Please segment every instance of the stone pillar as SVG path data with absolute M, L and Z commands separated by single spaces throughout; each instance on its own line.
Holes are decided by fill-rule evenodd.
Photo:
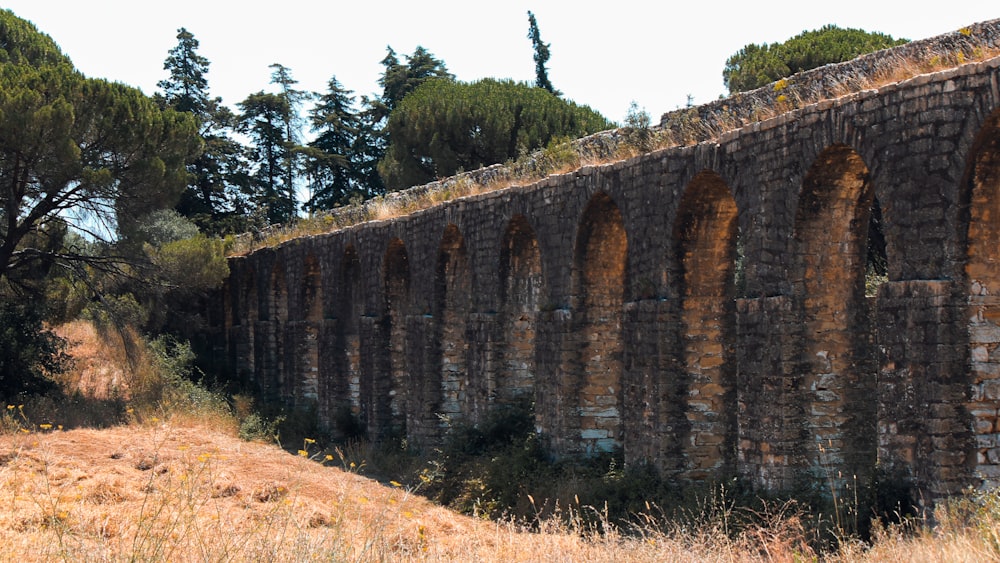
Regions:
M 553 453 L 557 456 L 570 456 L 580 453 L 580 435 L 578 394 L 579 378 L 582 368 L 579 364 L 579 354 L 573 336 L 573 313 L 566 308 L 539 312 L 537 329 L 536 356 L 537 375 L 536 382 L 536 419 L 539 431 L 549 439 Z
M 308 321 L 291 321 L 286 324 L 286 340 L 289 350 L 289 361 L 285 363 L 283 392 L 288 399 L 288 403 L 297 408 L 306 408 L 317 403 L 318 399 L 318 350 L 319 328 L 316 323 Z
M 971 416 L 976 445 L 976 474 L 984 488 L 995 488 L 1000 485 L 1000 296 L 992 295 L 978 283 L 973 283 L 969 302 L 969 325 L 972 392 L 968 408 Z
M 770 492 L 789 491 L 795 484 L 798 469 L 802 466 L 803 421 L 804 417 L 801 393 L 801 375 L 797 369 L 799 358 L 793 345 L 795 321 L 792 298 L 780 296 L 737 300 L 737 393 L 738 430 L 737 459 L 737 472 L 754 487 Z
M 957 493 L 971 482 L 972 468 L 976 462 L 970 429 L 972 420 L 967 409 L 970 383 L 966 362 L 967 297 L 960 294 L 956 282 L 933 280 L 886 282 L 880 286 L 877 304 L 877 342 L 881 351 L 878 392 L 878 414 L 879 464 L 898 485 L 907 481 L 915 487 L 914 500 L 929 508 L 934 501 L 946 495 Z
M 671 327 L 678 326 L 673 302 L 665 299 L 648 299 L 625 304 L 623 315 L 624 362 L 622 423 L 624 428 L 623 446 L 626 463 L 649 462 L 668 474 L 676 474 L 681 467 L 682 453 L 680 434 L 684 397 L 676 376 L 679 372 L 677 341 Z M 678 417 L 667 416 L 671 409 L 678 411 Z
M 362 352 L 360 330 L 355 332 L 343 334 L 343 355 L 341 359 L 343 366 L 339 372 L 345 378 L 347 391 L 346 396 L 346 405 L 352 417 L 360 422 L 362 407 L 361 398 Z
M 338 416 L 343 416 L 343 408 L 346 404 L 347 386 L 342 360 L 343 350 L 338 340 L 338 335 L 341 330 L 341 322 L 337 319 L 324 319 L 315 323 L 317 336 L 315 357 L 317 362 L 316 371 L 317 408 L 320 427 L 330 431 L 335 435 L 342 437 L 341 429 L 337 428 Z
M 467 327 L 468 357 L 467 363 L 468 371 L 464 402 L 462 408 L 469 423 L 476 423 L 483 420 L 491 408 L 495 406 L 498 371 L 508 369 L 499 362 L 503 352 L 500 348 L 503 341 L 502 327 L 499 313 L 471 313 Z M 530 400 L 534 399 L 533 394 Z
M 391 407 L 392 380 L 388 330 L 389 326 L 385 318 L 370 316 L 362 316 L 359 323 L 360 349 L 360 378 L 359 385 L 360 421 L 362 426 L 370 439 L 377 439 L 390 434 L 393 430 Z
M 237 382 L 242 386 L 249 387 L 254 381 L 254 333 L 253 326 L 249 324 L 241 324 L 230 327 L 229 349 L 230 357 L 230 364 Z
M 684 451 L 686 465 L 684 473 L 685 478 L 699 480 L 722 475 L 734 466 L 735 434 L 735 375 L 732 360 L 733 315 L 731 302 L 720 296 L 685 297 L 682 316 L 684 320 L 684 380 L 686 384 L 686 416 L 689 426 Z
M 406 437 L 415 444 L 427 446 L 439 444 L 449 423 L 440 417 L 445 399 L 445 391 L 442 378 L 440 344 L 435 338 L 437 318 L 429 315 L 410 315 L 405 318 L 405 374 L 395 376 L 400 387 L 395 389 L 395 398 L 405 418 Z M 458 387 L 449 381 L 448 402 L 458 401 Z
M 254 382 L 259 392 L 259 396 L 266 402 L 280 401 L 280 376 L 282 356 L 281 349 L 281 339 L 279 333 L 280 328 L 279 324 L 271 321 L 256 321 L 254 328 Z

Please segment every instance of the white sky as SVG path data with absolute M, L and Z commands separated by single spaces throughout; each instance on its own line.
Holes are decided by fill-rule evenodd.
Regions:
M 420 44 L 440 59 L 460 81 L 491 77 L 534 81 L 534 67 L 526 11 L 535 13 L 543 40 L 551 45 L 549 79 L 567 98 L 592 107 L 613 121 L 623 121 L 632 100 L 658 120 L 660 114 L 684 105 L 689 93 L 697 104 L 711 101 L 725 92 L 721 77 L 726 58 L 748 43 L 776 42 L 829 23 L 918 40 L 974 23 L 1000 17 L 997 0 L 975 0 L 929 5 L 912 1 L 840 0 L 833 2 L 716 1 L 679 3 L 650 0 L 561 1 L 549 0 L 453 1 L 449 0 L 401 1 L 286 0 L 281 2 L 198 0 L 0 0 L 0 6 L 31 22 L 54 39 L 84 74 L 134 85 L 150 95 L 166 75 L 162 67 L 168 50 L 176 45 L 177 28 L 186 27 L 200 42 L 199 53 L 211 61 L 208 77 L 210 92 L 232 107 L 251 93 L 268 88 L 271 62 L 288 66 L 302 90 L 323 92 L 331 75 L 358 95 L 379 93 L 377 83 L 388 44 L 402 57 Z

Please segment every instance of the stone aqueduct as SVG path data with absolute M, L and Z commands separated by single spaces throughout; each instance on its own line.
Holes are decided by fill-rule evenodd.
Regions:
M 369 222 L 232 258 L 220 324 L 233 373 L 269 398 L 294 406 L 315 407 L 322 424 L 339 433 L 350 419 L 370 436 L 403 435 L 414 443 L 434 443 L 451 423 L 477 423 L 492 410 L 522 399 L 533 403 L 537 427 L 555 455 L 570 456 L 620 449 L 627 463 L 648 461 L 672 478 L 696 480 L 740 476 L 760 490 L 781 491 L 801 485 L 803 479 L 870 479 L 876 467 L 904 476 L 931 498 L 974 484 L 1000 484 L 1000 59 L 991 59 L 810 105 L 694 145 L 665 149 L 606 165 L 591 166 L 524 185 L 455 200 L 400 218 Z M 866 297 L 866 252 L 871 213 L 880 213 L 889 277 Z

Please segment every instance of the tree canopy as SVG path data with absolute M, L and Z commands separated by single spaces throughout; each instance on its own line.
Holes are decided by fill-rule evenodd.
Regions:
M 176 207 L 180 213 L 196 222 L 206 232 L 220 233 L 239 229 L 245 225 L 246 164 L 243 158 L 243 148 L 231 135 L 236 119 L 232 111 L 223 104 L 221 98 L 210 96 L 207 77 L 210 62 L 198 53 L 199 42 L 189 30 L 180 27 L 177 35 L 178 45 L 169 51 L 163 67 L 170 75 L 156 85 L 162 90 L 156 97 L 161 106 L 192 114 L 198 125 L 198 131 L 203 143 L 203 151 L 188 165 L 189 182 Z
M 348 203 L 352 197 L 367 195 L 359 171 L 361 167 L 356 149 L 361 126 L 360 118 L 353 110 L 354 100 L 352 92 L 343 88 L 335 76 L 328 81 L 328 92 L 317 96 L 317 102 L 309 113 L 312 131 L 316 136 L 304 150 L 306 159 L 305 169 L 310 182 L 311 198 L 305 204 L 306 209 L 313 211 L 332 208 L 336 205 Z
M 383 74 L 380 78 L 379 84 L 383 89 L 378 106 L 381 110 L 380 117 L 387 117 L 406 96 L 427 80 L 434 78 L 441 78 L 454 79 L 453 75 L 449 73 L 444 62 L 436 58 L 422 46 L 417 46 L 413 54 L 408 56 L 406 64 L 400 63 L 393 49 L 388 47 L 386 56 L 381 63 L 385 69 Z
M 723 73 L 724 82 L 730 93 L 752 90 L 796 73 L 829 64 L 850 60 L 861 55 L 906 43 L 907 39 L 895 39 L 885 34 L 849 28 L 843 29 L 831 24 L 817 30 L 804 32 L 781 43 L 746 45 L 727 60 Z
M 201 149 L 193 118 L 170 109 L 161 109 L 139 90 L 117 83 L 83 77 L 60 51 L 53 40 L 5 9 L 0 13 L 0 139 L 0 282 L 15 283 L 16 272 L 42 260 L 85 260 L 55 244 L 37 244 L 38 235 L 65 231 L 46 228 L 52 222 L 67 223 L 97 239 L 111 240 L 128 234 L 140 217 L 154 209 L 173 205 L 187 182 L 186 162 Z
M 287 164 L 291 161 L 290 153 L 293 149 L 293 143 L 288 137 L 287 123 L 291 120 L 291 106 L 284 95 L 260 91 L 250 95 L 238 105 L 241 111 L 239 130 L 248 136 L 251 144 L 248 156 L 252 166 L 250 182 L 253 203 L 266 217 L 269 223 L 284 223 L 294 217 L 296 210 L 296 198 L 293 185 L 286 183 L 288 172 Z
M 547 146 L 553 139 L 582 136 L 610 128 L 611 124 L 602 116 L 588 107 L 564 100 L 545 90 L 509 80 L 486 79 L 471 83 L 466 83 L 443 79 L 427 80 L 405 98 L 391 114 L 387 125 L 390 141 L 386 156 L 378 167 L 389 189 L 397 189 L 425 183 L 439 177 L 449 176 L 462 169 L 469 170 L 505 161 L 520 154 Z

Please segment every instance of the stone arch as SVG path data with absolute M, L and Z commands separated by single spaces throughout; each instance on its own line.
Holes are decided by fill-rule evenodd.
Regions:
M 361 345 L 360 321 L 364 310 L 364 294 L 362 288 L 361 261 L 354 244 L 349 244 L 345 247 L 341 262 L 339 291 L 335 314 L 338 320 L 338 328 L 336 335 L 335 377 L 330 384 L 331 389 L 329 409 L 336 431 L 344 436 L 351 436 L 356 434 L 367 425 L 369 412 L 362 410 Z M 371 386 L 367 385 L 367 395 L 371 396 Z
M 233 317 L 234 331 L 237 335 L 236 343 L 232 350 L 233 357 L 232 364 L 235 370 L 237 380 L 243 385 L 249 386 L 255 383 L 255 330 L 259 317 L 258 313 L 259 305 L 255 271 L 248 267 L 241 279 L 242 283 L 236 289 L 233 301 Z
M 703 479 L 715 475 L 735 462 L 735 371 L 731 359 L 730 347 L 735 331 L 735 275 L 738 208 L 729 188 L 717 173 L 705 170 L 699 173 L 688 184 L 681 199 L 673 231 L 681 301 L 682 341 L 686 405 L 684 424 L 674 425 L 689 430 L 683 447 L 689 478 Z
M 410 275 L 408 255 L 402 239 L 394 238 L 388 244 L 383 263 L 384 307 L 382 326 L 384 356 L 381 361 L 385 369 L 377 370 L 377 380 L 372 383 L 373 393 L 370 411 L 378 433 L 397 433 L 401 436 L 406 436 L 409 407 L 410 374 L 407 363 L 407 335 L 406 324 L 410 301 L 409 291 Z
M 298 353 L 298 379 L 295 383 L 295 393 L 296 401 L 301 401 L 306 404 L 315 403 L 319 397 L 320 341 L 324 317 L 322 275 L 319 261 L 311 252 L 304 260 L 302 290 L 302 305 L 305 316 L 301 334 L 300 349 Z M 320 413 L 322 420 L 329 421 L 328 413 Z
M 996 111 L 987 120 L 976 141 L 968 175 L 969 203 L 969 219 L 967 239 L 967 260 L 965 270 L 972 294 L 999 296 L 1000 292 L 1000 253 L 995 252 L 1000 240 L 1000 111 Z
M 227 277 L 223 282 L 221 290 L 223 302 L 223 328 L 227 337 L 232 330 L 234 326 L 241 324 L 239 305 L 238 287 L 234 284 L 232 279 Z
M 969 364 L 971 368 L 971 396 L 966 409 L 972 416 L 972 428 L 976 438 L 975 464 L 977 473 L 985 477 L 984 485 L 992 487 L 1000 485 L 1000 462 L 997 458 L 995 445 L 1000 442 L 1000 418 L 997 413 L 1000 406 L 1000 309 L 1000 189 L 1000 109 L 990 115 L 976 138 L 966 174 L 966 186 L 969 208 L 966 250 L 965 276 L 968 290 L 970 315 L 969 338 Z
M 222 300 L 222 334 L 225 357 L 223 367 L 223 373 L 230 377 L 237 376 L 235 357 L 235 345 L 241 338 L 238 332 L 240 325 L 240 313 L 238 309 L 238 292 L 239 284 L 231 277 L 227 277 L 220 288 Z
M 262 307 L 260 318 L 261 321 L 272 322 L 279 319 L 287 320 L 288 311 L 287 300 L 287 286 L 284 268 L 282 264 L 275 262 L 271 268 L 269 277 L 267 279 L 267 291 L 261 303 Z
M 864 482 L 875 462 L 876 409 L 874 351 L 871 345 L 871 326 L 865 294 L 868 231 L 874 199 L 874 190 L 869 180 L 869 169 L 859 154 L 848 145 L 834 144 L 820 153 L 804 177 L 795 218 L 793 287 L 801 314 L 801 380 L 798 385 L 804 414 L 803 441 L 807 464 L 824 472 L 825 476 L 836 476 L 841 469 L 842 484 L 854 475 Z
M 270 274 L 265 302 L 266 306 L 261 320 L 265 321 L 263 338 L 261 344 L 259 356 L 261 360 L 259 368 L 261 372 L 259 383 L 264 396 L 271 399 L 284 398 L 288 392 L 285 379 L 286 372 L 285 349 L 286 340 L 285 335 L 288 319 L 288 291 L 284 265 L 279 261 L 275 261 Z
M 574 307 L 578 321 L 576 335 L 578 339 L 579 366 L 569 366 L 568 372 L 579 369 L 580 378 L 576 395 L 579 413 L 579 439 L 582 447 L 587 453 L 608 452 L 620 447 L 622 440 L 622 405 L 623 341 L 622 324 L 628 242 L 620 209 L 610 196 L 602 192 L 593 196 L 586 207 L 579 225 L 574 256 L 574 286 L 576 290 Z
M 538 313 L 544 293 L 541 256 L 537 236 L 524 215 L 517 214 L 511 219 L 503 236 L 500 254 L 501 310 L 502 333 L 505 339 L 500 368 L 489 389 L 489 399 L 503 405 L 518 401 L 534 401 L 536 365 L 535 355 Z
M 466 324 L 471 308 L 472 298 L 471 291 L 472 285 L 471 274 L 463 235 L 455 224 L 448 224 L 445 229 L 439 247 L 435 273 L 434 298 L 433 304 L 438 348 L 437 360 L 432 370 L 436 372 L 425 383 L 427 392 L 422 403 L 422 416 L 432 422 L 438 413 L 453 421 L 461 420 L 467 405 L 468 381 L 468 345 L 466 333 Z

